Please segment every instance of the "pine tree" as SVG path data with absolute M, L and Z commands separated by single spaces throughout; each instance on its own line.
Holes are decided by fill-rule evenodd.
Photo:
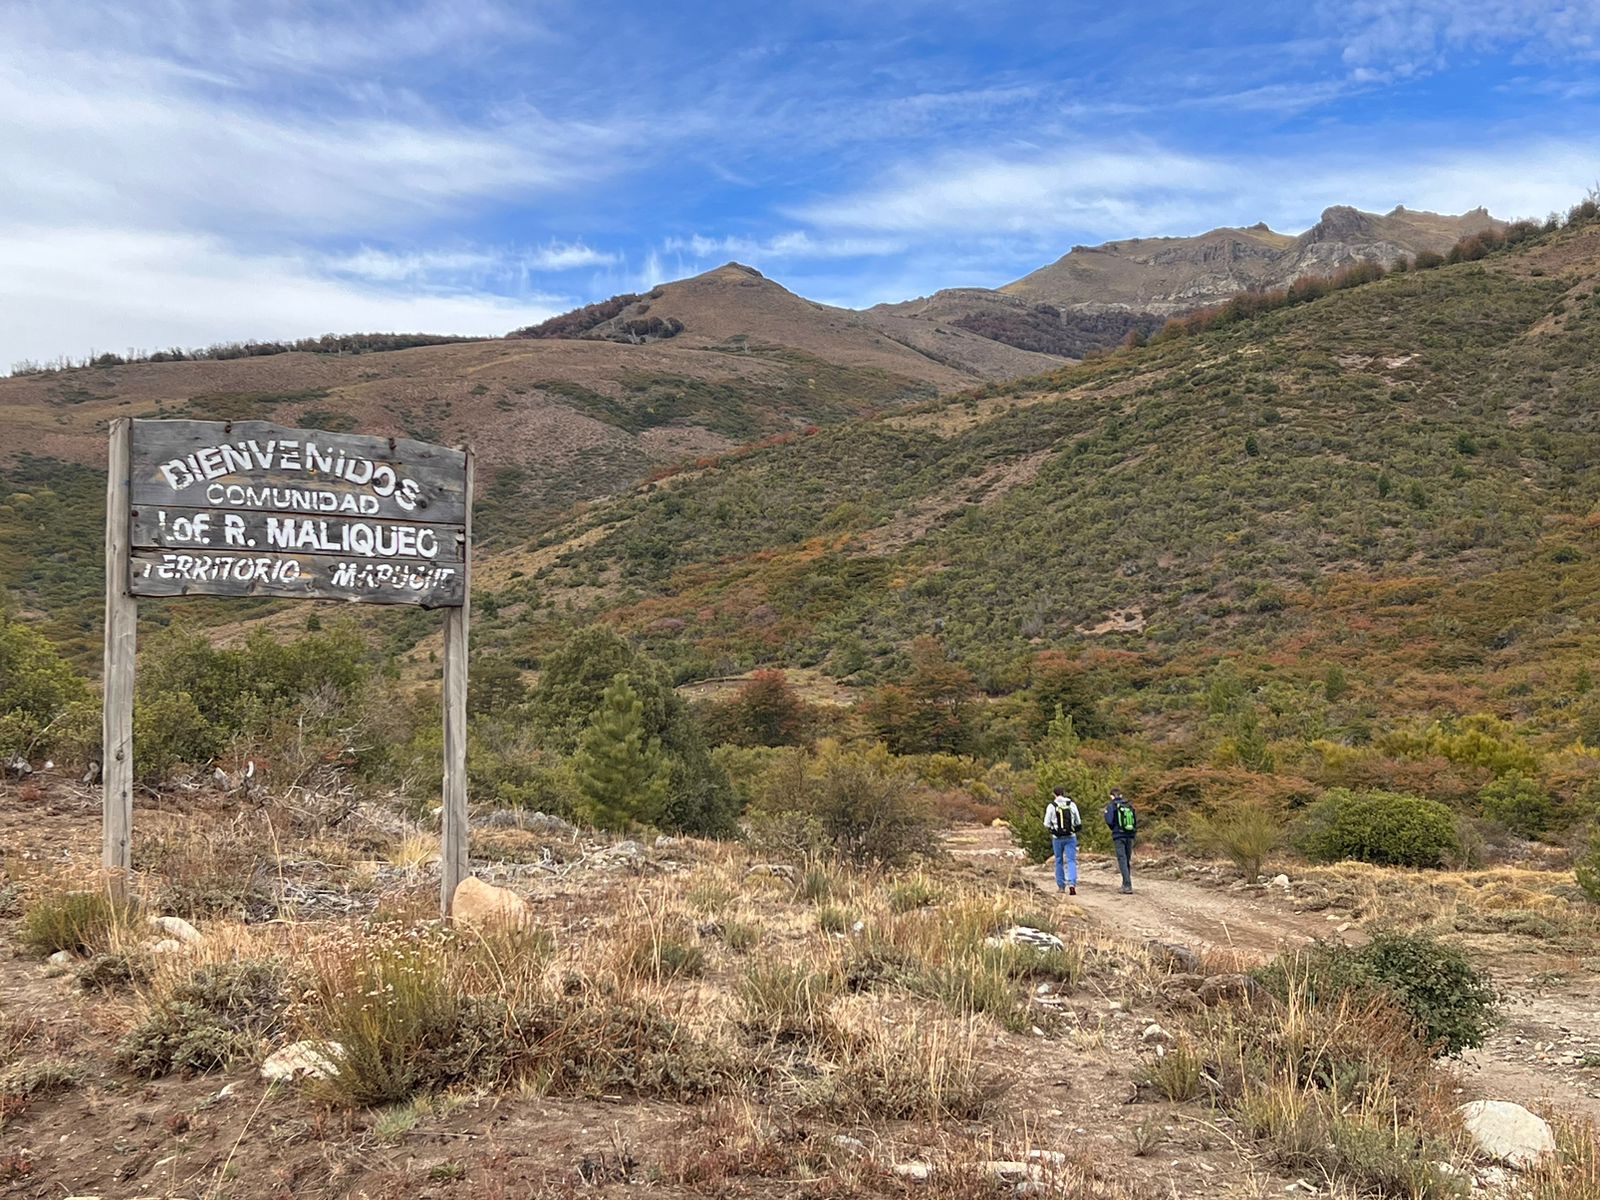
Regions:
M 617 829 L 659 821 L 668 800 L 669 766 L 657 738 L 646 736 L 642 701 L 624 673 L 615 674 L 583 737 L 575 762 L 582 804 L 581 816 L 600 828 Z

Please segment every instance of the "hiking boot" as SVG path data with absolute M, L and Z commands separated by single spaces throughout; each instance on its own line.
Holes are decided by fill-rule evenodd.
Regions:
M 1058 894 L 1064 892 L 1065 890 L 1064 888 L 1058 887 Z
M 1068 894 L 1075 896 L 1077 892 L 1075 885 L 1068 888 Z
M 1133 894 L 1133 889 L 1131 885 L 1124 885 L 1120 890 L 1122 894 Z

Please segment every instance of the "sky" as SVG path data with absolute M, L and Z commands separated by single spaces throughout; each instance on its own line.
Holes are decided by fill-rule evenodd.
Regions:
M 812 3 L 336 0 L 0 0 L 0 372 L 20 361 L 359 330 L 499 334 L 590 301 L 740 260 L 813 300 L 858 307 L 958 286 L 1000 286 L 1082 244 L 1257 223 L 1298 233 L 1331 204 L 1540 217 L 1578 201 L 1600 178 L 1600 1 L 1552 0 L 1147 0 L 1135 6 L 1073 0 L 816 0 Z

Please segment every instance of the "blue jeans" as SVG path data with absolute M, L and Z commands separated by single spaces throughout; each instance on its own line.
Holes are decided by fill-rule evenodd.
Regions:
M 1133 845 L 1133 837 L 1119 837 L 1113 836 L 1113 844 L 1119 869 L 1121 874 L 1121 880 L 1123 888 L 1131 888 L 1131 860 Z
M 1055 870 L 1055 877 L 1058 890 L 1070 885 L 1075 887 L 1077 880 L 1077 836 L 1052 836 Z

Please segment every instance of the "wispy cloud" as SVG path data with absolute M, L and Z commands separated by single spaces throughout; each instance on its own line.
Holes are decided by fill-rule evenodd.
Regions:
M 0 241 L 0 307 L 8 316 L 0 325 L 0 370 L 25 358 L 46 359 L 101 349 L 187 347 L 245 338 L 291 337 L 330 331 L 391 330 L 497 335 L 572 307 L 573 298 L 533 292 L 516 298 L 471 292 L 407 291 L 381 286 L 396 280 L 379 274 L 372 282 L 331 279 L 316 262 L 297 255 L 247 255 L 211 237 L 81 227 L 43 231 L 26 227 Z
M 802 230 L 792 230 L 764 238 L 732 235 L 709 237 L 697 234 L 687 237 L 668 237 L 662 244 L 662 250 L 700 260 L 738 258 L 759 266 L 760 261 L 785 261 L 886 256 L 903 252 L 907 246 L 904 239 L 884 237 L 819 237 Z
M 1342 59 L 1361 79 L 1404 77 L 1443 67 L 1452 55 L 1511 47 L 1518 57 L 1576 59 L 1600 57 L 1600 6 L 1581 0 L 1473 0 L 1472 4 L 1451 0 L 1322 0 L 1317 12 L 1342 41 Z
M 1454 150 L 1389 145 L 1381 158 L 1366 148 L 1302 145 L 1270 153 L 1198 156 L 1147 144 L 1140 153 L 1086 143 L 1054 147 L 1032 156 L 967 154 L 900 166 L 860 191 L 811 204 L 793 213 L 823 230 L 876 231 L 922 238 L 1070 233 L 1101 238 L 1196 233 L 1219 225 L 1267 222 L 1287 231 L 1307 227 L 1327 204 L 1346 203 L 1385 210 L 1396 205 L 1454 211 L 1483 205 L 1501 216 L 1541 215 L 1581 194 L 1594 172 L 1593 144 L 1588 138 L 1518 140 Z M 1399 175 L 1390 166 L 1396 153 L 1404 153 L 1406 170 Z

